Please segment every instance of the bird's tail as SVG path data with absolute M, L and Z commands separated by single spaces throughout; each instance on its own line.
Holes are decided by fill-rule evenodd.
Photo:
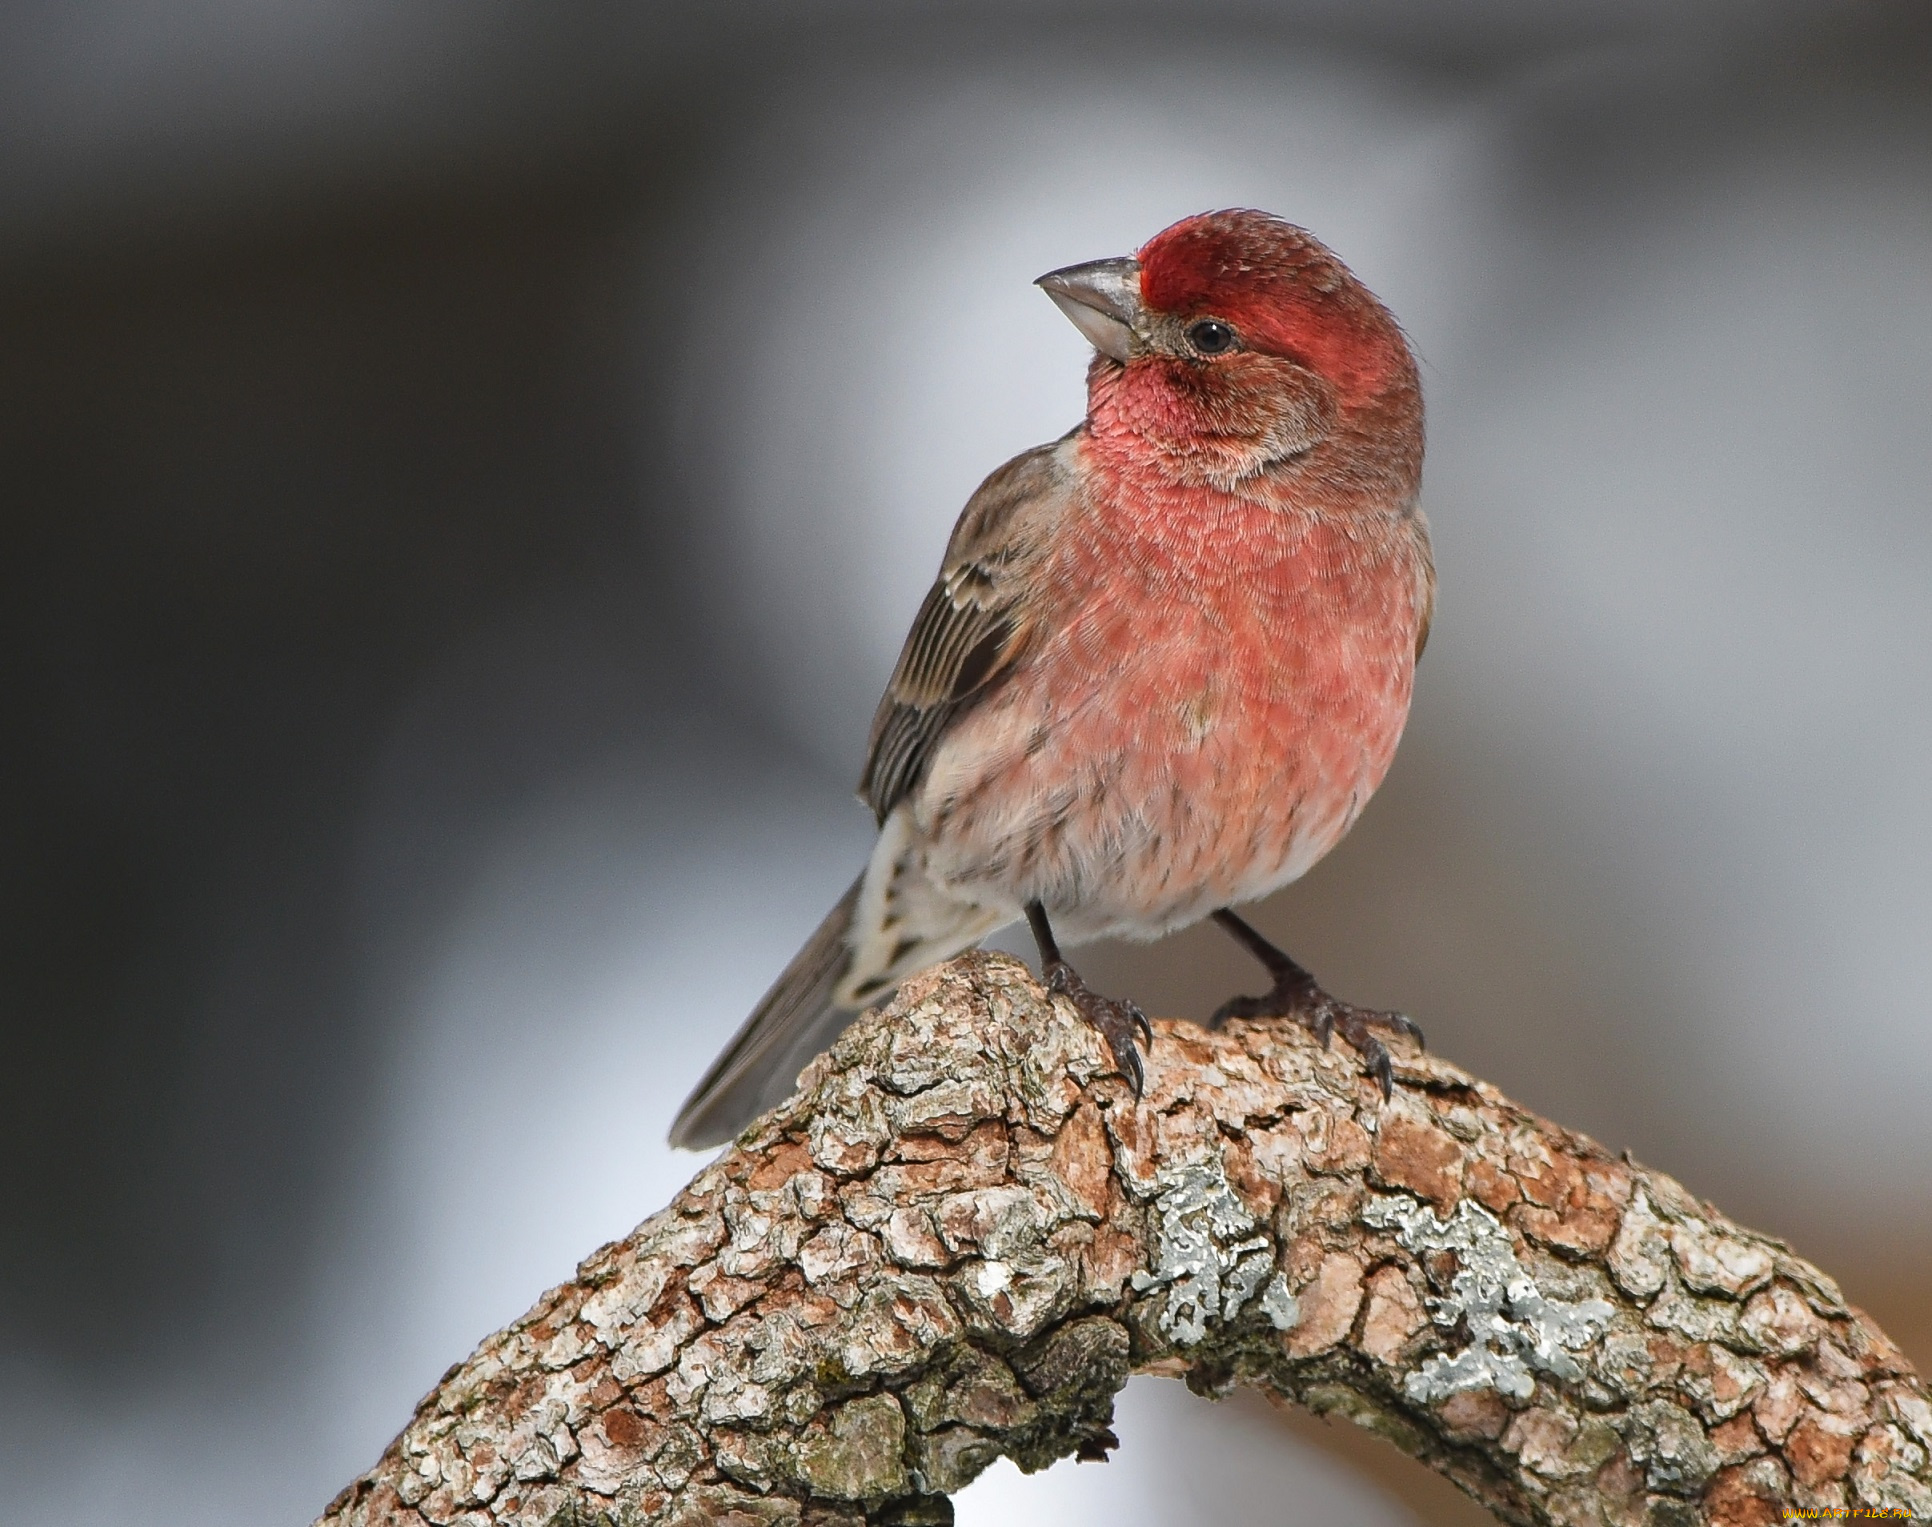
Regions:
M 864 875 L 847 891 L 764 997 L 684 1105 L 669 1135 L 673 1146 L 701 1149 L 732 1139 L 753 1117 L 788 1097 L 799 1072 L 816 1054 L 829 1047 L 862 1008 L 885 999 L 908 977 L 959 953 L 1014 919 L 1016 911 L 966 901 L 931 880 L 912 845 L 910 824 L 903 808 L 888 818 Z
M 836 1002 L 833 995 L 851 961 L 850 930 L 864 881 L 862 876 L 843 896 L 775 982 L 684 1104 L 671 1128 L 670 1143 L 677 1148 L 704 1149 L 730 1140 L 752 1119 L 790 1094 L 797 1074 L 812 1057 L 829 1046 L 857 1012 Z

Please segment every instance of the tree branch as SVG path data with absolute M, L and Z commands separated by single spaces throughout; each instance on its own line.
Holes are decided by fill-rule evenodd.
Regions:
M 1241 1385 L 1370 1427 L 1512 1523 L 1770 1524 L 1790 1505 L 1932 1517 L 1932 1403 L 1897 1348 L 1819 1272 L 1774 1239 L 1734 1225 L 1673 1181 L 1530 1114 L 1440 1058 L 1401 1057 L 1395 1098 L 1385 1104 L 1345 1045 L 1326 1052 L 1294 1023 L 1161 1024 L 1139 1103 L 1107 1069 L 1102 1045 L 1013 960 L 979 953 L 917 979 L 807 1069 L 800 1094 L 756 1124 L 674 1201 L 447 1374 L 377 1465 L 327 1509 L 328 1526 L 946 1523 L 947 1496 L 1004 1453 L 1026 1469 L 1110 1449 L 1112 1398 L 1133 1371 L 1179 1376 L 1207 1396 Z

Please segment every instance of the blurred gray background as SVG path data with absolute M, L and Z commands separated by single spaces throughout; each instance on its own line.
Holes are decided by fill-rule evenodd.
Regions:
M 1914 3 L 1024 4 L 241 4 L 23 0 L 0 11 L 0 725 L 0 1519 L 10 1523 L 301 1524 L 376 1454 L 447 1364 L 663 1201 L 696 1165 L 661 1145 L 674 1105 L 862 858 L 869 819 L 850 797 L 869 713 L 960 503 L 987 469 L 1079 416 L 1083 344 L 1029 283 L 1048 267 L 1127 250 L 1179 215 L 1256 204 L 1312 227 L 1394 306 L 1424 357 L 1442 602 L 1407 741 L 1388 785 L 1348 843 L 1258 917 L 1340 992 L 1417 1014 L 1436 1048 L 1823 1261 L 1925 1363 L 1932 1358 L 1932 654 L 1932 21 Z M 1109 1467 L 994 1472 L 960 1499 L 962 1522 L 1380 1524 L 1471 1520 L 1447 1488 L 1337 1430 L 1141 1380 L 1122 1399 L 1124 1450 Z M 1194 1016 L 1257 979 L 1225 941 L 1200 932 L 1088 956 L 1095 983 Z

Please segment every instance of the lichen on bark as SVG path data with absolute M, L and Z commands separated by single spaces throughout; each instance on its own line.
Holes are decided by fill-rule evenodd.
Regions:
M 1133 1371 L 1177 1376 L 1208 1396 L 1241 1385 L 1364 1425 L 1449 1477 L 1507 1521 L 1602 1526 L 1772 1523 L 1787 1507 L 1885 1510 L 1932 1518 L 1932 1402 L 1897 1350 L 1824 1276 L 1774 1240 L 1734 1225 L 1678 1185 L 1526 1112 L 1443 1060 L 1405 1054 L 1386 1103 L 1345 1045 L 1326 1051 L 1293 1023 L 1159 1024 L 1142 1099 L 1129 1095 L 1094 1035 L 1010 958 L 977 953 L 915 980 L 805 1071 L 797 1096 L 756 1123 L 672 1202 L 450 1372 L 377 1464 L 327 1508 L 326 1527 L 936 1523 L 952 1519 L 947 1497 L 1003 1454 L 1027 1470 L 1112 1449 L 1112 1399 Z

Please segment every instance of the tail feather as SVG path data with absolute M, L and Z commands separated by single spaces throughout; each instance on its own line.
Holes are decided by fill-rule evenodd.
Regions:
M 729 1141 L 757 1115 L 789 1095 L 799 1069 L 831 1043 L 856 1015 L 856 1010 L 835 1003 L 834 994 L 851 961 L 850 932 L 864 877 L 849 889 L 778 978 L 684 1104 L 669 1133 L 672 1146 L 702 1150 Z
M 905 979 L 970 947 L 1011 920 L 1018 913 L 964 901 L 931 880 L 913 846 L 907 809 L 903 806 L 887 820 L 866 872 L 845 894 L 763 998 L 684 1105 L 673 1126 L 669 1141 L 680 1148 L 707 1148 L 731 1139 L 751 1120 L 789 1095 L 799 1070 L 835 1040 L 861 1009 L 885 998 Z

